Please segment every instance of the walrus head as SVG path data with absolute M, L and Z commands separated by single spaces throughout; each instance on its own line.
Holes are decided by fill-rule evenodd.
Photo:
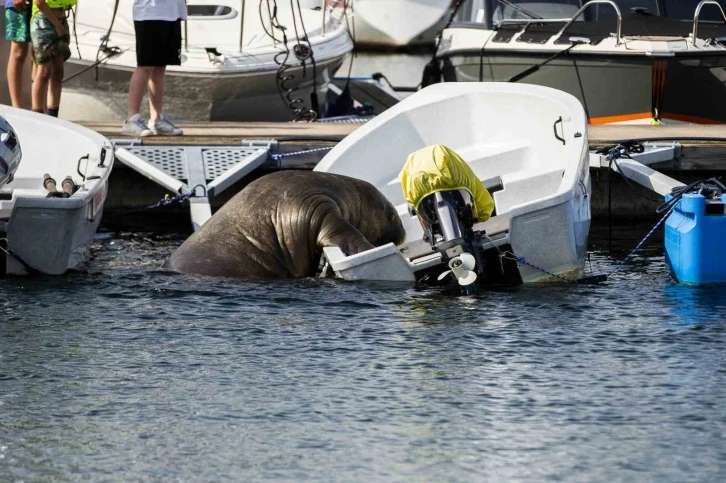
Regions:
M 374 246 L 380 246 L 390 243 L 400 245 L 405 241 L 406 233 L 401 220 L 393 204 L 374 186 L 366 181 L 355 180 L 357 190 L 360 194 L 359 209 L 354 223 L 362 235 Z

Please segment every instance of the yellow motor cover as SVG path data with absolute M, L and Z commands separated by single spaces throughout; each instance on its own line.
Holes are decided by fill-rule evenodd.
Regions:
M 405 199 L 416 209 L 422 200 L 427 196 L 436 192 L 454 190 L 466 190 L 473 196 L 473 214 L 476 221 L 483 222 L 489 219 L 494 209 L 494 202 L 488 191 L 469 166 L 455 151 L 441 144 L 426 147 L 411 154 L 408 158 L 400 174 L 401 184 Z

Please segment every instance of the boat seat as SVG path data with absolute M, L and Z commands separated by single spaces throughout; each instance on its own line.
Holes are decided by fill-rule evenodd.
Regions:
M 549 168 L 545 169 L 540 168 L 538 169 L 524 170 L 508 174 L 502 176 L 503 190 L 493 193 L 493 196 L 498 213 L 506 213 L 510 211 L 512 207 L 532 202 L 538 199 L 553 195 L 557 193 L 561 184 L 564 173 L 564 168 L 553 169 Z
M 487 236 L 491 237 L 508 232 L 510 228 L 510 216 L 506 214 L 504 215 L 494 216 L 485 222 L 475 224 L 473 228 L 477 231 L 484 230 Z M 404 244 L 400 249 L 403 256 L 412 260 L 435 253 L 430 244 L 422 239 L 418 239 Z
M 484 230 L 487 235 L 491 237 L 492 236 L 508 232 L 510 229 L 510 216 L 506 213 L 501 215 L 494 216 L 485 222 L 478 223 L 473 226 L 475 231 L 480 231 Z
M 9 195 L 12 199 L 16 199 L 20 197 L 27 197 L 44 198 L 48 195 L 48 191 L 43 187 L 35 189 L 21 188 L 17 188 L 4 194 Z
M 501 176 L 501 181 L 505 188 L 509 184 L 528 179 L 540 179 L 558 175 L 561 178 L 564 174 L 564 169 L 561 167 L 554 168 L 550 167 L 533 167 L 532 168 L 524 169 L 514 172 L 505 174 Z
M 400 251 L 403 256 L 411 260 L 432 254 L 434 252 L 430 244 L 422 239 L 419 239 L 414 241 L 406 243 L 400 247 Z

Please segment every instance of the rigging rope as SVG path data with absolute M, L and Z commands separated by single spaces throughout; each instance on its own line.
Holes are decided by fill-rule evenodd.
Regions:
M 317 85 L 317 66 L 315 61 L 313 49 L 308 37 L 299 0 L 297 0 L 297 13 L 293 0 L 290 0 L 290 4 L 293 27 L 296 42 L 291 51 L 287 33 L 288 27 L 282 25 L 279 21 L 277 0 L 266 0 L 270 29 L 266 26 L 262 11 L 263 1 L 260 2 L 259 12 L 262 25 L 265 32 L 275 43 L 281 43 L 282 50 L 272 57 L 278 66 L 276 76 L 278 91 L 281 99 L 293 112 L 293 121 L 315 121 L 319 115 L 318 110 Z M 304 99 L 295 93 L 301 89 L 302 82 L 307 76 L 307 64 L 309 60 L 312 68 L 312 80 L 313 92 L 311 96 L 310 108 L 306 107 Z M 302 68 L 302 75 L 300 81 L 293 85 L 297 75 L 288 71 L 295 66 L 290 64 L 291 53 L 299 61 Z M 276 31 L 281 36 L 281 40 L 275 35 Z M 300 24 L 298 31 L 298 16 Z

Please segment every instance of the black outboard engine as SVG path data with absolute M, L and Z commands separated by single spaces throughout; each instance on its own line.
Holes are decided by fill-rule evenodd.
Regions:
M 21 147 L 16 134 L 13 128 L 4 118 L 0 116 L 0 187 L 12 181 L 15 173 L 18 167 L 22 157 Z
M 460 285 L 467 286 L 473 283 L 484 270 L 480 254 L 481 242 L 481 235 L 473 230 L 474 220 L 471 194 L 466 190 L 453 190 L 449 191 L 439 191 L 425 197 L 419 205 L 418 216 L 424 230 L 424 239 L 429 242 L 433 249 L 441 254 L 443 262 L 449 266 L 450 270 L 441 274 L 439 281 L 449 274 L 455 275 Z

